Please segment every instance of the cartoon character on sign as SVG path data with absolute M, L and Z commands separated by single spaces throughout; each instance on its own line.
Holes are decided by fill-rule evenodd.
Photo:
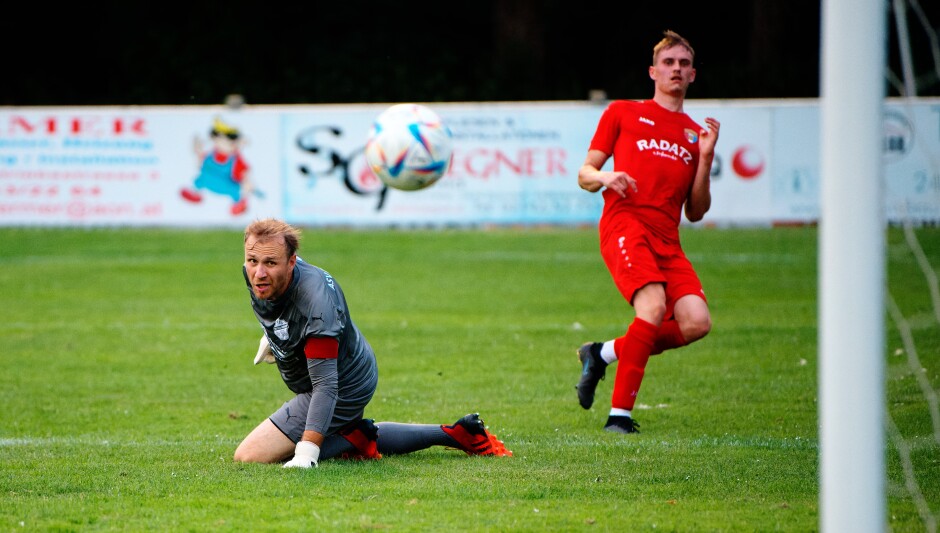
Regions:
M 240 215 L 248 209 L 248 198 L 254 192 L 250 177 L 250 167 L 241 154 L 244 141 L 239 129 L 216 117 L 210 133 L 213 148 L 205 152 L 201 138 L 194 138 L 194 148 L 197 158 L 201 161 L 200 170 L 191 187 L 182 189 L 181 196 L 189 202 L 198 203 L 203 200 L 203 190 L 232 198 L 233 203 L 230 209 L 232 215 Z

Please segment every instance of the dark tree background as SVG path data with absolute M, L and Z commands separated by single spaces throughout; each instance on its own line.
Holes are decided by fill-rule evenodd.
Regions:
M 556 0 L 485 0 L 470 2 L 388 2 L 346 1 L 293 3 L 232 0 L 224 3 L 192 2 L 188 5 L 148 2 L 109 1 L 53 7 L 42 4 L 6 6 L 0 22 L 0 105 L 166 105 L 222 103 L 228 94 L 241 94 L 249 104 L 347 103 L 352 102 L 582 100 L 593 90 L 602 90 L 611 98 L 647 98 L 653 93 L 647 73 L 653 45 L 668 28 L 688 38 L 695 48 L 698 79 L 689 93 L 692 98 L 754 98 L 817 97 L 819 93 L 820 0 L 733 0 L 722 2 L 576 2 Z M 909 20 L 919 95 L 940 95 L 940 88 L 928 38 L 917 20 Z M 887 94 L 896 95 L 901 72 L 893 15 L 889 9 Z M 938 1 L 919 0 L 931 23 L 938 24 Z

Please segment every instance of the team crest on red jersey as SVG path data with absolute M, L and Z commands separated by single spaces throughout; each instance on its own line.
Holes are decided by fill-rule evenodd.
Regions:
M 686 128 L 684 131 L 687 141 L 691 143 L 697 143 L 698 139 L 698 133 L 692 129 Z

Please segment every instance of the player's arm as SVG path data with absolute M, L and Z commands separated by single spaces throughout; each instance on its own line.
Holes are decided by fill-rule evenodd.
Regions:
M 308 468 L 317 466 L 320 451 L 334 411 L 338 392 L 338 369 L 337 365 L 338 349 L 338 340 L 332 337 L 311 337 L 306 340 L 304 349 L 312 386 L 312 390 L 305 428 L 302 438 L 296 445 L 294 458 L 283 466 L 287 468 L 293 467 Z
M 630 191 L 636 192 L 637 188 L 635 180 L 625 172 L 619 171 L 601 171 L 609 156 L 604 151 L 591 149 L 578 173 L 578 183 L 581 188 L 590 192 L 596 192 L 605 186 L 623 197 Z
M 720 123 L 713 118 L 705 118 L 707 128 L 700 131 L 699 140 L 700 155 L 695 177 L 685 204 L 685 213 L 688 220 L 694 222 L 701 220 L 710 208 L 711 204 L 710 181 L 711 168 L 714 157 L 715 147 L 717 142 Z

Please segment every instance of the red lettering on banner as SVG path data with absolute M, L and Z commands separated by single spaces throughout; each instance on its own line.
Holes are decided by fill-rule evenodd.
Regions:
M 463 153 L 455 153 L 453 169 L 458 173 L 471 177 L 487 179 L 506 174 L 518 177 L 529 178 L 551 177 L 568 174 L 565 166 L 566 152 L 560 148 L 521 148 L 513 152 L 496 149 L 481 148 Z
M 567 170 L 564 165 L 567 155 L 564 149 L 557 148 L 555 149 L 548 149 L 546 152 L 546 166 L 548 175 L 563 175 L 567 174 Z
M 122 137 L 131 135 L 138 136 L 147 135 L 145 119 L 138 117 L 74 116 L 65 117 L 51 116 L 35 119 L 20 115 L 11 115 L 5 124 L 0 124 L 0 135 L 13 136 L 24 134 L 30 135 L 37 134 L 54 135 L 58 133 L 66 133 L 79 136 L 109 136 Z
M 45 133 L 54 134 L 56 127 L 56 121 L 50 117 L 33 123 L 29 121 L 24 117 L 20 116 L 12 116 L 6 129 L 9 135 L 14 135 L 19 131 L 26 133 L 33 133 L 40 129 L 44 129 Z

